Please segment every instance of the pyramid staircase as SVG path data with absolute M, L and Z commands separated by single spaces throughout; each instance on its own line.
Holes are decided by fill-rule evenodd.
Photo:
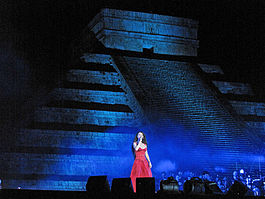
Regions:
M 129 176 L 133 160 L 130 152 L 130 146 L 137 129 L 148 124 L 151 118 L 154 122 L 159 117 L 155 114 L 160 113 L 160 125 L 161 129 L 165 128 L 174 138 L 175 144 L 180 146 L 181 152 L 188 154 L 195 153 L 194 157 L 204 157 L 203 163 L 206 169 L 209 161 L 230 167 L 234 157 L 240 157 L 245 149 L 251 152 L 256 148 L 262 148 L 264 144 L 264 100 L 257 100 L 252 90 L 248 84 L 238 82 L 228 81 L 220 68 L 214 65 L 200 64 L 187 61 L 178 61 L 174 56 L 196 57 L 198 45 L 197 34 L 198 23 L 194 20 L 152 14 L 108 9 L 103 9 L 89 24 L 84 32 L 85 37 L 89 31 L 105 48 L 137 52 L 134 56 L 118 55 L 94 54 L 82 52 L 83 56 L 73 65 L 69 68 L 61 84 L 51 92 L 49 102 L 35 111 L 34 122 L 15 134 L 14 147 L 3 149 L 0 158 L 2 159 L 0 167 L 4 188 L 16 188 L 20 186 L 26 189 L 85 190 L 85 186 L 88 176 L 95 175 Z M 179 135 L 176 131 L 177 124 L 171 123 L 170 119 L 178 121 L 191 129 L 198 128 L 198 139 L 192 130 Z M 197 148 L 181 147 L 182 143 L 191 141 L 197 144 Z M 153 57 L 149 58 L 141 57 L 144 49 L 149 50 Z M 195 68 L 200 68 L 201 72 L 208 79 L 206 83 Z M 205 146 L 209 148 L 201 153 L 195 151 Z M 227 156 L 223 162 L 218 155 Z M 82 39 L 81 43 L 87 46 L 86 39 Z M 170 55 L 170 57 L 162 57 L 158 54 Z M 157 151 L 165 152 L 162 147 Z M 219 151 L 228 153 L 218 154 Z M 158 130 L 157 135 L 162 135 Z M 179 154 L 175 153 L 177 159 Z
M 249 83 L 245 82 L 240 82 L 232 80 L 227 77 L 222 70 L 220 66 L 216 65 L 204 64 L 199 64 L 200 68 L 203 71 L 203 75 L 207 78 L 208 82 L 217 93 L 221 100 L 225 101 L 227 105 L 226 107 L 238 118 L 238 122 L 246 126 L 247 132 L 247 136 L 252 138 L 252 139 L 257 145 L 258 150 L 252 152 L 257 153 L 256 157 L 253 161 L 253 166 L 250 170 L 258 170 L 259 174 L 265 166 L 263 163 L 262 157 L 265 140 L 265 100 L 257 96 Z
M 202 75 L 202 71 L 197 69 L 200 67 L 195 63 L 190 62 L 176 61 L 176 58 L 166 59 L 159 55 L 148 58 L 136 56 L 124 56 L 116 59 L 116 62 L 121 66 L 127 67 L 129 72 L 123 74 L 131 88 L 142 104 L 148 104 L 149 108 L 145 108 L 150 120 L 157 126 L 160 126 L 156 136 L 163 134 L 170 136 L 175 144 L 175 152 L 180 155 L 175 156 L 177 162 L 184 158 L 186 163 L 190 157 L 192 165 L 196 161 L 195 167 L 201 165 L 203 169 L 214 170 L 215 167 L 226 168 L 228 173 L 236 167 L 236 163 L 240 167 L 241 163 L 237 163 L 237 159 L 241 161 L 241 157 L 245 157 L 248 152 L 256 152 L 257 148 L 262 144 L 256 135 L 248 135 L 246 130 L 247 126 L 238 118 L 238 114 L 232 111 L 232 107 L 225 104 L 225 100 L 222 99 L 215 90 L 214 83 L 205 80 Z M 146 99 L 139 97 L 144 95 Z M 161 116 L 155 116 L 157 112 Z M 212 66 L 206 66 L 211 68 Z
M 257 96 L 254 92 L 250 84 L 245 82 L 236 82 L 231 80 L 227 77 L 219 66 L 215 65 L 199 64 L 201 68 L 210 81 L 214 86 L 221 96 L 225 98 L 231 106 L 232 108 L 249 127 L 249 128 L 253 129 L 253 133 L 261 138 L 264 143 L 265 141 L 265 100 Z

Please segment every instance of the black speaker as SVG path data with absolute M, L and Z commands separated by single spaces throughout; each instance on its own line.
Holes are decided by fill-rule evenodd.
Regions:
M 174 177 L 168 177 L 167 180 L 161 180 L 160 183 L 160 190 L 161 192 L 174 193 L 179 193 L 179 186 L 177 180 L 174 179 Z
M 155 178 L 151 177 L 147 177 L 145 178 L 136 178 L 136 192 L 137 198 L 146 199 L 153 198 L 155 194 Z
M 211 181 L 206 181 L 205 183 L 204 181 L 205 187 L 205 193 L 208 194 L 223 194 L 223 193 L 216 183 Z
M 194 177 L 189 180 L 187 180 L 184 184 L 184 193 L 187 194 L 223 194 L 223 193 L 216 183 L 211 181 L 203 180 L 197 177 Z
M 86 189 L 89 195 L 94 198 L 100 198 L 104 197 L 108 195 L 110 195 L 110 188 L 109 183 L 107 179 L 107 176 L 90 176 L 88 179 L 86 186 Z
M 228 193 L 226 194 L 234 196 L 242 197 L 247 193 L 248 189 L 244 184 L 238 181 L 234 181 L 234 182 L 229 189 Z
M 203 180 L 197 177 L 194 177 L 189 180 L 186 180 L 183 187 L 183 190 L 185 194 L 204 194 L 205 192 L 205 186 Z
M 114 178 L 112 181 L 111 191 L 112 197 L 112 198 L 116 199 L 123 198 L 130 198 L 133 193 L 132 185 L 131 182 L 131 178 Z

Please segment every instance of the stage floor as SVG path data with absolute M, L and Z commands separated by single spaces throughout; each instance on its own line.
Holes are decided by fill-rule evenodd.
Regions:
M 104 194 L 100 193 L 91 193 L 84 191 L 61 191 L 39 190 L 32 190 L 6 189 L 2 189 L 0 192 L 0 198 L 3 199 L 40 199 L 63 199 L 67 198 L 74 199 L 94 199 L 92 198 L 98 199 L 102 198 L 111 199 L 119 198 L 120 199 L 129 199 L 127 198 L 135 199 L 139 198 L 140 199 L 177 199 L 227 199 L 232 198 L 258 199 L 265 198 L 262 196 L 246 196 L 242 197 L 225 195 L 208 195 L 204 194 L 198 195 L 186 195 L 182 193 L 178 194 L 154 193 L 155 194 L 141 193 L 126 193 L 119 195 L 114 195 L 110 192 Z

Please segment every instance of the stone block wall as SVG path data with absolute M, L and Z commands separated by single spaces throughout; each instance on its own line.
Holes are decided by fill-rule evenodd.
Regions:
M 255 148 L 247 134 L 241 124 L 238 124 L 237 120 L 226 108 L 215 93 L 207 84 L 194 68 L 193 64 L 187 62 L 183 62 L 124 56 L 118 60 L 119 62 L 129 68 L 133 75 L 137 80 L 132 79 L 130 73 L 125 75 L 131 88 L 137 97 L 137 100 L 142 104 L 148 104 L 144 108 L 146 113 L 149 117 L 150 122 L 156 126 L 159 126 L 159 130 L 165 129 L 167 135 L 171 135 L 177 146 L 182 146 L 186 143 L 193 143 L 195 147 L 181 147 L 181 152 L 192 157 L 197 161 L 197 165 L 204 165 L 204 168 L 213 169 L 213 164 L 220 167 L 233 168 L 241 154 Z M 209 154 L 222 154 L 222 158 L 217 156 L 209 158 Z M 184 126 L 183 132 L 177 131 L 179 125 Z M 207 150 L 199 153 L 197 149 L 207 148 Z M 159 132 L 154 132 L 154 136 L 159 136 Z
M 150 142 L 149 149 L 155 172 L 161 161 L 165 159 L 177 164 L 176 169 L 196 169 L 214 171 L 221 168 L 229 173 L 235 168 L 249 164 L 246 159 L 263 144 L 263 140 L 256 140 L 262 135 L 250 131 L 249 126 L 264 132 L 264 102 L 253 100 L 254 93 L 249 84 L 224 80 L 224 73 L 218 65 L 200 64 L 180 61 L 176 61 L 176 57 L 158 58 L 160 54 L 188 56 L 196 56 L 198 45 L 197 34 L 198 22 L 188 19 L 151 14 L 107 9 L 103 9 L 89 24 L 84 34 L 92 31 L 101 43 L 110 53 L 112 49 L 141 52 L 145 49 L 149 49 L 150 53 L 154 52 L 158 57 L 144 58 L 139 55 L 121 55 L 84 53 L 78 57 L 78 62 L 71 65 L 65 76 L 64 81 L 49 94 L 50 102 L 36 110 L 32 124 L 7 137 L 6 147 L 2 147 L 0 158 L 0 176 L 3 181 L 3 188 L 14 188 L 58 190 L 84 190 L 87 179 L 91 175 L 107 175 L 111 178 L 116 177 L 128 177 L 133 163 L 133 157 L 131 151 L 131 143 L 138 129 L 144 129 Z M 210 81 L 205 81 L 205 75 L 209 75 Z M 202 74 L 195 69 L 200 68 Z
M 238 116 L 249 128 L 250 134 L 258 137 L 263 143 L 265 142 L 264 135 L 264 121 L 265 123 L 264 117 L 265 111 L 264 109 L 265 103 L 264 99 L 260 99 L 254 92 L 251 87 L 251 85 L 245 82 L 239 82 L 231 81 L 231 79 L 228 79 L 225 74 L 221 72 L 217 72 L 216 66 L 209 65 L 206 68 L 205 65 L 199 64 L 201 68 L 204 72 L 206 77 L 208 77 L 210 83 L 212 83 L 222 98 L 226 100 L 228 104 L 230 104 L 231 108 Z M 214 70 L 217 75 L 212 76 Z M 211 67 L 213 69 L 207 69 Z
M 207 71 L 202 68 L 208 80 L 209 84 L 213 84 L 217 93 L 222 100 L 225 100 L 228 105 L 230 105 L 230 110 L 236 115 L 238 119 L 238 123 L 244 124 L 248 130 L 246 131 L 248 132 L 246 136 L 250 137 L 254 140 L 254 144 L 257 145 L 257 149 L 252 151 L 257 155 L 247 157 L 252 159 L 252 163 L 251 170 L 253 175 L 262 175 L 265 168 L 263 161 L 261 160 L 264 153 L 265 133 L 265 116 L 264 118 L 265 111 L 265 100 L 256 95 L 254 91 L 252 90 L 251 85 L 246 82 L 236 82 L 228 78 L 225 73 L 219 73 L 214 75 L 210 72 L 216 69 L 215 65 L 212 70 Z
M 11 147 L 5 148 L 1 154 L 1 163 L 0 170 L 6 172 L 1 174 L 4 188 L 15 188 L 20 187 L 25 189 L 70 190 L 85 190 L 85 185 L 87 180 L 90 175 L 107 175 L 111 178 L 116 177 L 129 176 L 133 161 L 133 155 L 131 149 L 131 145 L 138 128 L 146 121 L 141 107 L 134 99 L 133 93 L 130 91 L 117 67 L 113 66 L 110 55 L 90 54 L 86 54 L 84 57 L 80 58 L 80 62 L 72 66 L 65 75 L 65 78 L 60 87 L 54 89 L 50 94 L 50 102 L 35 111 L 33 123 L 26 128 L 21 130 L 16 133 L 16 138 Z
M 219 89 L 221 93 L 226 94 L 231 94 L 248 95 L 254 95 L 254 94 L 250 86 L 251 85 L 249 85 L 245 83 L 236 82 L 218 81 L 213 81 L 213 82 L 218 89 Z
M 190 19 L 181 18 L 152 14 L 119 10 L 107 9 L 103 9 L 89 24 L 87 28 L 95 33 L 97 38 L 105 47 L 123 50 L 143 52 L 143 48 L 152 49 L 154 53 L 176 55 L 197 56 L 197 51 L 198 45 L 197 36 L 198 22 Z

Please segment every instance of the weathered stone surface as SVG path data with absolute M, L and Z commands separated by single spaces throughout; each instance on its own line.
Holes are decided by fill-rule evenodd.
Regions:
M 37 110 L 35 114 L 35 121 L 40 122 L 50 122 L 74 124 L 92 124 L 96 125 L 119 126 L 123 126 L 121 125 L 132 126 L 137 125 L 136 118 L 134 113 L 114 112 L 109 111 L 87 110 L 82 109 L 60 108 L 46 107 L 42 107 Z
M 115 63 L 115 59 L 109 55 L 101 54 L 85 53 L 81 58 L 86 62 L 90 63 L 93 62 L 97 63 L 99 62 L 102 64 L 108 64 L 112 66 L 115 70 L 118 73 L 120 82 L 120 86 L 125 93 L 126 97 L 127 98 L 124 98 L 118 99 L 118 96 L 121 96 L 123 94 L 120 94 L 117 96 L 115 94 L 115 101 L 117 100 L 117 102 L 122 99 L 122 103 L 116 103 L 119 104 L 125 104 L 129 106 L 133 111 L 138 119 L 139 120 L 143 122 L 141 123 L 147 123 L 146 117 L 144 115 L 143 109 L 135 97 L 135 95 L 131 90 L 127 83 L 127 82 L 123 76 L 122 72 L 120 70 L 119 66 Z M 113 94 L 102 94 L 101 98 L 103 98 L 110 101 L 111 104 L 113 100 L 114 99 L 109 99 L 112 98 Z M 127 100 L 124 103 L 123 99 Z
M 216 65 L 202 64 L 198 64 L 202 70 L 206 73 L 222 74 L 223 75 L 224 73 L 220 66 Z
M 90 62 L 94 63 L 105 64 L 110 64 L 111 62 L 111 56 L 109 55 L 103 54 L 87 53 L 83 53 L 85 54 L 81 57 L 79 58 L 81 59 L 88 63 Z
M 57 88 L 53 90 L 51 95 L 52 95 L 54 100 L 69 100 L 81 102 L 92 102 L 110 104 L 124 104 L 128 105 L 128 100 L 126 94 L 123 92 L 100 91 L 94 90 L 73 89 L 62 88 Z
M 252 102 L 242 101 L 229 101 L 230 103 L 237 112 L 238 114 L 243 115 L 252 115 L 261 116 L 265 116 L 265 103 Z
M 23 129 L 17 134 L 17 138 L 15 141 L 16 146 L 37 147 L 46 147 L 65 148 L 72 149 L 70 148 L 83 149 L 93 149 L 116 150 L 120 150 L 120 142 L 126 143 L 130 144 L 130 142 L 134 137 L 136 135 L 125 132 L 120 131 L 115 133 L 109 132 L 92 132 L 74 131 L 52 130 L 30 129 Z
M 115 72 L 106 72 L 98 71 L 80 70 L 75 70 L 73 69 L 68 72 L 65 79 L 71 82 L 79 82 L 96 84 L 111 85 L 118 85 L 122 84 L 120 82 L 119 74 Z
M 135 93 L 133 92 L 128 84 L 128 81 L 124 78 L 123 74 L 124 73 L 120 71 L 121 65 L 119 68 L 117 65 L 114 58 L 112 58 L 112 62 L 111 64 L 119 74 L 119 75 L 121 82 L 121 87 L 126 93 L 126 100 L 128 105 L 134 112 L 139 121 L 141 121 L 142 126 L 143 125 L 147 125 L 149 122 L 145 114 L 144 113 L 143 107 L 140 104 L 135 96 Z
M 217 81 L 213 81 L 214 85 L 218 88 L 221 93 L 226 94 L 246 95 L 254 95 L 254 94 L 249 84 L 237 82 L 231 82 Z
M 86 190 L 86 186 L 87 180 L 80 181 L 76 181 L 66 180 L 65 181 L 61 180 L 50 180 L 48 179 L 26 180 L 8 179 L 3 182 L 4 184 L 5 189 L 17 189 L 19 186 L 21 189 L 40 190 L 40 188 L 43 190 L 52 190 L 71 191 L 84 191 Z
M 0 169 L 8 168 L 12 173 L 31 174 L 38 174 L 61 175 L 93 175 L 94 171 L 96 170 L 102 174 L 115 169 L 119 168 L 123 165 L 114 164 L 120 162 L 121 164 L 121 159 L 125 160 L 129 157 L 121 156 L 113 156 L 101 155 L 103 156 L 95 155 L 75 155 L 41 154 L 15 153 L 14 154 L 6 153 L 1 153 L 0 156 L 4 163 L 0 165 Z
M 258 130 L 262 133 L 263 133 L 265 137 L 265 122 L 258 122 L 250 121 L 246 121 L 247 124 L 251 127 Z
M 36 111 L 35 120 L 39 125 L 33 129 L 24 129 L 17 133 L 12 147 L 2 148 L 0 170 L 5 172 L 5 181 L 8 188 L 16 188 L 20 186 L 31 189 L 64 190 L 84 190 L 88 175 L 112 175 L 128 177 L 133 163 L 133 157 L 131 153 L 131 143 L 137 130 L 146 124 L 152 130 L 150 134 L 153 142 L 166 134 L 169 141 L 173 143 L 170 147 L 176 147 L 175 156 L 179 152 L 192 157 L 192 161 L 198 161 L 205 169 L 214 170 L 216 165 L 230 169 L 234 169 L 235 159 L 240 160 L 240 155 L 245 152 L 253 151 L 263 141 L 253 142 L 252 132 L 245 129 L 246 124 L 261 131 L 265 130 L 264 122 L 249 121 L 241 123 L 227 108 L 223 102 L 219 100 L 217 95 L 194 69 L 194 63 L 134 57 L 113 56 L 102 54 L 85 53 L 81 58 L 83 66 L 74 66 L 66 75 L 66 81 L 71 83 L 68 87 L 62 84 L 66 88 L 56 88 L 51 94 L 53 103 L 40 108 Z M 197 34 L 198 22 L 188 19 L 151 14 L 116 10 L 104 9 L 93 20 L 87 28 L 95 33 L 97 39 L 108 48 L 141 52 L 146 48 L 153 49 L 154 53 L 178 55 L 196 56 L 198 47 Z M 213 81 L 214 85 L 224 94 L 245 95 L 253 95 L 253 91 L 248 84 L 217 81 Z M 230 102 L 240 114 L 253 114 L 264 117 L 264 103 Z M 206 64 L 198 64 L 205 73 L 223 75 L 223 72 L 219 66 Z M 111 105 L 125 105 L 130 107 L 130 111 L 107 109 Z M 165 149 L 161 148 L 155 154 L 163 153 L 161 157 L 165 156 Z M 158 146 L 152 145 L 153 149 Z
M 122 50 L 126 50 L 142 52 L 144 48 L 153 48 L 154 53 L 163 54 L 195 56 L 197 55 L 197 48 L 199 47 L 197 37 L 198 22 L 190 19 L 181 18 L 152 14 L 118 10 L 108 9 L 104 9 L 88 24 L 88 29 L 94 32 L 97 38 L 108 48 L 113 48 Z
M 219 150 L 229 149 L 234 148 L 230 155 L 234 153 L 240 153 L 239 151 L 247 148 L 251 145 L 248 137 L 242 132 L 241 127 L 221 102 L 217 100 L 217 96 L 209 88 L 192 67 L 192 64 L 185 62 L 152 59 L 132 57 L 123 57 L 123 64 L 133 71 L 133 76 L 138 79 L 132 79 L 129 73 L 126 77 L 129 85 L 140 104 L 146 104 L 145 112 L 156 125 L 160 125 L 169 132 L 171 128 L 173 136 L 176 129 L 170 119 L 178 122 L 189 128 L 195 128 L 200 130 L 200 141 L 208 144 Z M 181 135 L 179 139 L 176 138 L 176 143 L 190 139 L 188 142 L 193 139 L 194 134 Z

